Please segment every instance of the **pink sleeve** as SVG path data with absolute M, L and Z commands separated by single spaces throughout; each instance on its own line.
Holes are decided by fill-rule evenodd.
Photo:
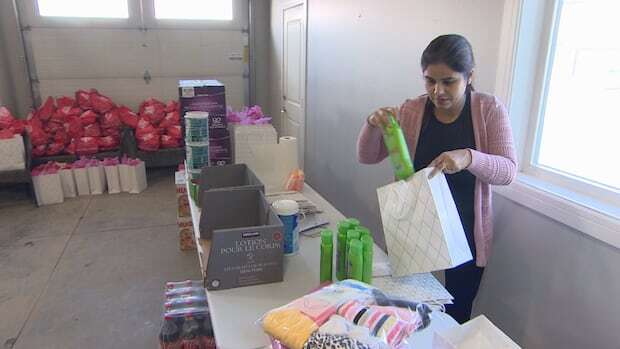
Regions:
M 493 185 L 507 185 L 511 183 L 516 176 L 517 168 L 517 163 L 512 134 L 507 111 L 501 102 L 496 100 L 495 107 L 491 111 L 486 123 L 487 131 L 487 144 L 489 152 L 485 153 L 476 150 L 470 149 L 472 160 L 468 170 L 483 182 Z
M 369 125 L 368 122 L 365 122 L 358 137 L 357 146 L 358 161 L 363 164 L 374 164 L 380 162 L 387 157 L 388 153 L 383 140 L 383 136 L 380 128 Z

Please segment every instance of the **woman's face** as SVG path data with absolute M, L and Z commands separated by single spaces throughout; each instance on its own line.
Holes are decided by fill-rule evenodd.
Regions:
M 463 74 L 453 70 L 447 65 L 441 63 L 439 64 L 430 64 L 424 71 L 425 87 L 427 92 L 436 108 L 444 110 L 450 110 L 461 106 L 464 101 L 465 90 L 471 79 L 471 74 L 468 80 Z

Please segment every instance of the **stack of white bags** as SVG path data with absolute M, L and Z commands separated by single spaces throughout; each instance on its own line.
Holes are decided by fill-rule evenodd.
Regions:
M 147 188 L 145 164 L 142 160 L 123 158 L 121 162 L 116 158 L 107 158 L 103 160 L 93 159 L 81 159 L 71 164 L 65 163 L 50 162 L 32 169 L 33 185 L 38 206 L 60 203 L 66 198 L 89 195 L 99 195 L 107 192 L 113 194 L 124 192 L 138 194 Z

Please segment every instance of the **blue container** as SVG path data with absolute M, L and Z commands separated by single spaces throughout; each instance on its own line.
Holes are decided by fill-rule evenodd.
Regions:
M 283 251 L 284 255 L 293 255 L 297 253 L 299 249 L 299 230 L 298 226 L 299 220 L 299 206 L 297 202 L 293 200 L 277 200 L 272 205 L 274 210 L 282 222 L 284 227 L 284 242 Z

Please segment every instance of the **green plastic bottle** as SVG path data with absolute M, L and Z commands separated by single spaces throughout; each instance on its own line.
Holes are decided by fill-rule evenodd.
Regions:
M 337 251 L 336 277 L 338 281 L 346 279 L 346 254 L 347 232 L 350 228 L 350 224 L 348 220 L 343 220 L 338 225 L 338 231 L 336 253 Z
M 350 254 L 349 253 L 350 244 L 352 240 L 359 240 L 360 236 L 360 233 L 355 228 L 353 229 L 348 231 L 346 237 L 346 248 L 345 255 L 347 259 L 345 263 L 347 269 L 346 270 L 346 277 L 350 279 L 350 264 L 348 260 Z
M 348 278 L 360 281 L 362 281 L 363 277 L 363 246 L 361 241 L 357 239 L 352 239 L 349 243 L 348 263 L 349 267 L 349 271 Z
M 327 229 L 322 231 L 321 232 L 320 262 L 320 283 L 328 282 L 332 282 L 332 274 L 333 252 L 333 232 Z
M 363 226 L 358 226 L 356 230 L 358 230 L 360 233 L 360 237 L 367 235 L 368 236 L 372 236 L 372 235 L 369 229 Z
M 373 255 L 374 243 L 373 238 L 369 235 L 364 235 L 361 237 L 361 241 L 363 248 L 363 264 L 362 281 L 368 284 L 372 284 L 372 277 Z
M 407 144 L 405 140 L 404 135 L 400 126 L 392 114 L 388 114 L 389 118 L 389 123 L 384 128 L 384 133 L 383 137 L 396 178 L 400 180 L 405 180 L 414 174 L 414 171 Z

